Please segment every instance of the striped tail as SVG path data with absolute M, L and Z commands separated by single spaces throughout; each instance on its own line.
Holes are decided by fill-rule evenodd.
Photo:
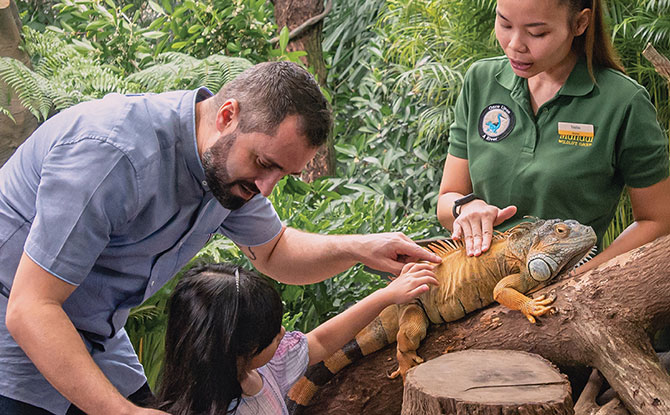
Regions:
M 290 390 L 287 397 L 287 404 L 290 414 L 299 415 L 310 402 L 318 389 L 330 381 L 340 370 L 363 357 L 381 349 L 387 345 L 395 342 L 398 329 L 398 305 L 391 305 L 385 309 L 367 326 L 357 334 L 355 338 L 327 359 L 312 366 L 308 369 L 304 377 L 299 380 Z

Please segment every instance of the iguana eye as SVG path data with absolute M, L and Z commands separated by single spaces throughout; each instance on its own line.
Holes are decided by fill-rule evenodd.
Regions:
M 561 223 L 562 224 L 556 224 L 554 227 L 554 229 L 555 233 L 556 233 L 563 236 L 567 236 L 569 233 L 570 232 L 570 228 L 566 225 Z

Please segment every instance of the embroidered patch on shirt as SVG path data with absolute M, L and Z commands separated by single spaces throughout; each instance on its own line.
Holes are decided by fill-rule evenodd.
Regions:
M 594 137 L 594 126 L 591 124 L 584 124 L 564 122 L 558 122 L 558 136 L 559 134 L 558 142 L 562 144 L 584 147 L 589 147 L 592 145 Z
M 479 134 L 482 139 L 488 142 L 498 142 L 509 136 L 515 125 L 515 118 L 514 114 L 510 108 L 503 104 L 494 104 L 486 107 L 481 113 L 479 121 Z

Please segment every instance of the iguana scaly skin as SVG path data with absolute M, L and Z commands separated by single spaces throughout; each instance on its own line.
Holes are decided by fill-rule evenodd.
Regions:
M 477 257 L 467 256 L 463 243 L 452 240 L 438 241 L 427 248 L 442 257 L 442 263 L 434 269 L 440 285 L 432 287 L 414 302 L 406 304 L 389 306 L 371 323 L 358 334 L 354 340 L 323 362 L 312 367 L 304 377 L 288 392 L 290 410 L 306 405 L 318 388 L 327 382 L 333 375 L 356 359 L 376 351 L 397 340 L 398 368 L 390 377 L 403 376 L 412 367 L 424 361 L 415 353 L 424 338 L 429 324 L 439 324 L 456 320 L 475 310 L 482 308 L 496 301 L 510 309 L 519 310 L 534 324 L 536 318 L 554 310 L 550 305 L 555 299 L 542 296 L 534 299 L 523 295 L 545 286 L 562 271 L 569 270 L 594 251 L 596 236 L 591 227 L 582 225 L 573 220 L 535 220 L 531 222 L 524 222 L 505 232 L 496 234 L 488 251 Z

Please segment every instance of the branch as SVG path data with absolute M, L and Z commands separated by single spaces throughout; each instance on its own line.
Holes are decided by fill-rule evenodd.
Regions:
M 650 42 L 647 46 L 642 53 L 644 57 L 652 63 L 658 73 L 664 77 L 670 84 L 670 60 L 666 57 L 662 55 L 653 47 Z
M 332 9 L 332 0 L 328 0 L 323 12 L 317 15 L 312 17 L 289 32 L 289 41 L 294 39 L 300 36 L 307 30 L 314 25 L 318 23 L 325 18 L 325 17 Z M 279 42 L 279 36 L 271 38 L 270 43 L 275 44 Z

